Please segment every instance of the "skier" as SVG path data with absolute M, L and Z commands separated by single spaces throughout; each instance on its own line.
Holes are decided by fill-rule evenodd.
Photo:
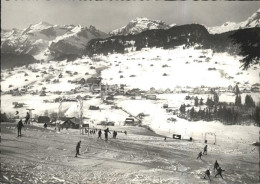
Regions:
M 77 144 L 76 149 L 76 153 L 75 157 L 77 157 L 77 155 L 80 155 L 79 152 L 81 141 L 81 139 Z
M 207 156 L 207 144 L 204 148 L 203 154 L 203 156 L 205 152 Z
M 223 168 L 219 167 L 217 169 L 217 175 L 216 173 L 215 177 L 218 175 L 220 175 L 223 180 L 222 174 L 222 171 L 226 171 L 221 169 Z
M 217 159 L 214 164 L 214 172 L 216 168 L 216 171 L 219 167 L 219 163 L 218 165 Z
M 165 136 L 164 141 L 166 141 L 166 137 Z
M 208 168 L 205 172 L 204 180 L 205 178 L 206 180 L 206 175 L 208 177 L 211 182 L 210 174 L 210 170 Z
M 101 133 L 102 135 L 101 128 L 98 132 L 98 138 L 102 139 L 101 138 Z
M 47 123 L 45 123 L 44 126 L 44 128 L 47 128 Z
M 127 135 L 127 131 L 124 131 L 125 135 Z
M 198 155 L 197 159 L 200 158 L 201 160 L 202 153 L 201 151 Z
M 30 115 L 29 112 L 27 112 L 25 122 L 25 124 L 29 124 Z
M 22 120 L 21 118 L 17 125 L 18 131 L 18 137 L 21 136 L 21 130 L 23 126 L 24 128 L 23 122 L 22 124 Z
M 115 140 L 117 136 L 117 131 L 115 131 Z
M 108 133 L 110 133 L 111 134 L 109 130 L 109 129 L 108 127 L 105 131 L 104 129 L 105 135 L 105 139 L 107 142 L 108 138 Z
M 113 136 L 114 140 L 116 137 L 116 133 L 117 132 L 113 131 Z

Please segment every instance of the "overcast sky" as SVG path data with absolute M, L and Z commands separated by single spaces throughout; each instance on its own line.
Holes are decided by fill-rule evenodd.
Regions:
M 225 1 L 209 2 L 177 1 L 173 2 L 163 1 L 112 1 L 104 1 L 100 2 L 92 1 L 68 0 L 30 0 L 20 0 L 16 1 L 12 0 L 9 1 L 1 0 L 1 4 L 2 8 L 1 13 L 1 27 L 6 29 L 17 28 L 26 28 L 31 24 L 35 24 L 41 21 L 45 21 L 52 24 L 60 24 L 58 25 L 70 24 L 88 26 L 92 25 L 105 32 L 108 32 L 126 25 L 131 20 L 137 17 L 145 17 L 156 20 L 161 20 L 169 24 L 177 24 L 198 23 L 210 26 L 217 26 L 229 21 L 239 22 L 245 20 L 260 8 L 260 1 L 253 1 L 248 2 L 240 1 L 229 2 Z

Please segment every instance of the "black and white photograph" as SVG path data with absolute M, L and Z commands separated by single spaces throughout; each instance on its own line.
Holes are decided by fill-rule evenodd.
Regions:
M 0 152 L 0 184 L 7 184 L 209 184 L 255 184 L 260 182 L 260 54 L 260 1 L 115 1 L 53 0 L 1 0 L 1 101 Z

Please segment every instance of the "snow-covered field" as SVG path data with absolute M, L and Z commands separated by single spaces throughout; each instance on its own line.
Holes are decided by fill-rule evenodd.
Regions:
M 171 50 L 158 49 L 158 48 L 140 51 L 123 55 L 115 54 L 109 56 L 108 59 L 112 64 L 112 66 L 102 72 L 102 76 L 108 84 L 125 84 L 134 88 L 138 88 L 148 90 L 152 87 L 159 89 L 173 89 L 177 86 L 186 87 L 186 86 L 193 87 L 199 87 L 203 85 L 210 87 L 227 87 L 231 84 L 233 86 L 239 82 L 243 86 L 248 86 L 259 82 L 259 73 L 260 71 L 259 66 L 254 69 L 250 69 L 247 71 L 242 71 L 240 67 L 241 63 L 238 62 L 239 58 L 237 57 L 231 56 L 225 53 L 217 53 L 213 54 L 211 50 L 194 50 L 193 48 L 187 49 L 183 49 L 181 47 Z M 123 78 L 119 78 L 122 74 Z
M 42 127 L 42 125 L 35 125 L 36 127 L 24 127 L 21 138 L 16 138 L 16 132 L 15 125 L 2 123 L 2 134 L 1 153 L 2 171 L 0 177 L 1 183 L 123 183 L 209 183 L 209 181 L 202 179 L 205 170 L 210 168 L 213 181 L 210 183 L 257 183 L 259 170 L 258 163 L 258 149 L 250 145 L 246 144 L 239 148 L 239 155 L 234 147 L 226 144 L 209 145 L 208 155 L 203 156 L 201 161 L 196 159 L 198 152 L 202 151 L 204 144 L 197 141 L 190 142 L 183 140 L 176 140 L 168 139 L 164 142 L 164 138 L 153 133 L 143 128 L 137 127 L 122 127 L 120 126 L 110 127 L 110 131 L 116 130 L 119 131 L 117 139 L 112 139 L 110 133 L 108 142 L 103 140 L 97 139 L 97 135 L 80 135 L 78 130 L 62 130 L 61 133 L 57 133 L 50 128 L 46 130 L 38 127 Z M 223 174 L 224 179 L 214 177 L 213 165 L 216 159 L 225 171 Z M 74 158 L 76 142 L 82 140 L 80 155 L 78 158 Z M 127 130 L 127 135 L 119 132 Z

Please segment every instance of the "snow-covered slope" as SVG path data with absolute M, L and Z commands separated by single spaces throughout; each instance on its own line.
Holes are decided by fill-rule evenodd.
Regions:
M 49 49 L 50 49 L 53 56 L 58 57 L 62 55 L 63 54 L 83 54 L 84 51 L 87 44 L 91 39 L 100 38 L 106 38 L 107 34 L 98 30 L 93 26 L 90 26 L 89 28 L 78 25 L 74 27 L 74 28 L 63 35 L 56 37 L 51 43 Z
M 160 48 L 144 49 L 139 51 L 123 54 L 110 54 L 107 60 L 112 64 L 108 69 L 102 71 L 101 75 L 103 83 L 112 84 L 125 84 L 131 88 L 138 88 L 142 90 L 148 90 L 152 87 L 159 90 L 160 89 L 164 90 L 168 89 L 175 90 L 179 86 L 186 87 L 184 86 L 198 87 L 202 85 L 210 87 L 227 87 L 230 85 L 235 86 L 238 82 L 241 89 L 259 82 L 259 67 L 252 68 L 240 75 L 241 70 L 239 60 L 241 58 L 232 56 L 226 53 L 215 53 L 211 50 L 202 50 L 191 48 L 185 49 L 181 46 L 171 50 L 165 50 Z
M 230 31 L 235 30 L 249 28 L 255 27 L 259 27 L 260 25 L 260 8 L 259 10 L 246 20 L 242 22 L 237 23 L 235 22 L 227 22 L 220 26 L 210 27 L 208 27 L 208 31 L 212 34 L 216 34 Z
M 157 20 L 150 20 L 146 18 L 137 18 L 131 21 L 125 26 L 121 28 L 111 31 L 109 34 L 113 36 L 116 35 L 120 35 L 137 34 L 147 30 L 158 29 L 166 29 L 170 28 L 170 26 L 161 21 Z
M 31 25 L 27 28 L 23 30 L 11 29 L 13 30 L 2 30 L 1 35 L 1 48 L 3 53 L 29 54 L 33 56 L 37 59 L 42 59 L 46 60 L 55 57 L 50 54 L 56 53 L 58 49 L 60 53 L 64 51 L 63 47 L 69 43 L 70 46 L 73 46 L 74 52 L 72 53 L 79 53 L 74 49 L 82 49 L 83 45 L 87 44 L 90 39 L 97 38 L 104 38 L 106 35 L 92 26 L 88 27 L 90 28 L 85 27 L 70 25 L 53 25 L 45 22 L 41 22 L 37 24 Z M 55 52 L 50 50 L 50 45 L 52 45 L 52 48 L 55 48 Z M 66 49 L 64 54 L 68 54 Z

